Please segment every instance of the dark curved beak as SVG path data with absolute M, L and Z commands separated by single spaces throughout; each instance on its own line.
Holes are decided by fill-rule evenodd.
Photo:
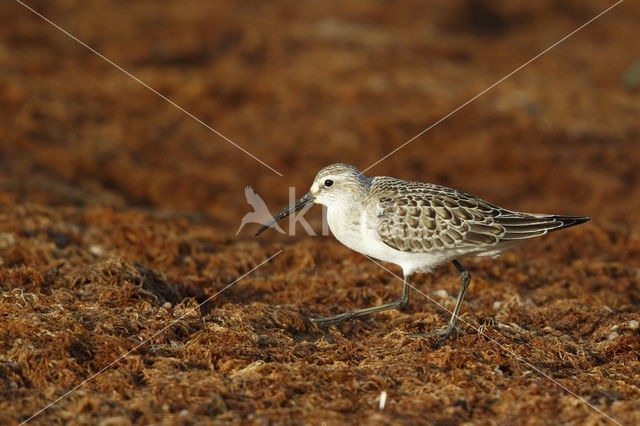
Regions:
M 314 198 L 310 191 L 299 199 L 293 204 L 285 208 L 279 213 L 271 219 L 258 230 L 254 235 L 257 236 L 274 224 L 282 219 L 286 218 L 288 216 L 292 213 L 296 212 L 303 208 L 307 205 L 313 202 Z

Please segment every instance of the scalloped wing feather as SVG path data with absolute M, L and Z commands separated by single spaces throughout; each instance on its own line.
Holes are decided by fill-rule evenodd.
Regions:
M 399 251 L 412 252 L 431 252 L 446 249 L 466 249 L 470 251 L 494 250 L 501 246 L 511 245 L 519 241 L 543 235 L 549 232 L 586 222 L 589 218 L 564 216 L 535 215 L 510 211 L 456 190 L 436 185 L 411 182 L 386 177 L 382 179 L 374 178 L 369 196 L 370 202 L 377 203 L 378 235 L 385 244 Z

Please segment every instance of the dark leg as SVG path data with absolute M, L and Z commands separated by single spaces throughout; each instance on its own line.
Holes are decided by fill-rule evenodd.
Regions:
M 437 330 L 426 334 L 414 335 L 415 336 L 437 336 L 442 337 L 432 346 L 437 347 L 449 338 L 452 333 L 456 330 L 456 324 L 461 306 L 466 292 L 470 282 L 471 274 L 456 260 L 451 261 L 455 266 L 460 274 L 461 278 L 461 286 L 453 313 L 446 328 Z
M 402 296 L 396 300 L 392 302 L 378 306 L 357 310 L 347 312 L 333 316 L 321 318 L 309 318 L 310 321 L 315 323 L 320 326 L 326 326 L 337 325 L 349 320 L 370 314 L 392 309 L 396 309 L 405 306 L 409 301 L 409 276 L 405 275 L 404 279 L 403 292 Z

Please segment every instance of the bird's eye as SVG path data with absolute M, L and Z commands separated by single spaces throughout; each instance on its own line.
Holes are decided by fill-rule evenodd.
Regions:
M 334 183 L 333 180 L 329 179 L 326 179 L 324 183 L 325 187 L 331 187 L 333 184 Z

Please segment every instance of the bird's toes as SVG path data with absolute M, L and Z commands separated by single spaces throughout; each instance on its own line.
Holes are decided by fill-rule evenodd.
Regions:
M 318 326 L 322 327 L 326 327 L 334 325 L 338 325 L 344 322 L 350 318 L 349 313 L 344 313 L 346 314 L 342 314 L 334 316 L 321 318 L 309 318 L 308 320 Z
M 462 333 L 462 331 L 455 326 L 451 326 L 442 329 L 438 329 L 427 333 L 419 333 L 409 334 L 409 337 L 413 338 L 432 337 L 441 337 L 436 342 L 431 345 L 432 349 L 436 349 L 440 347 L 452 334 L 457 333 Z

